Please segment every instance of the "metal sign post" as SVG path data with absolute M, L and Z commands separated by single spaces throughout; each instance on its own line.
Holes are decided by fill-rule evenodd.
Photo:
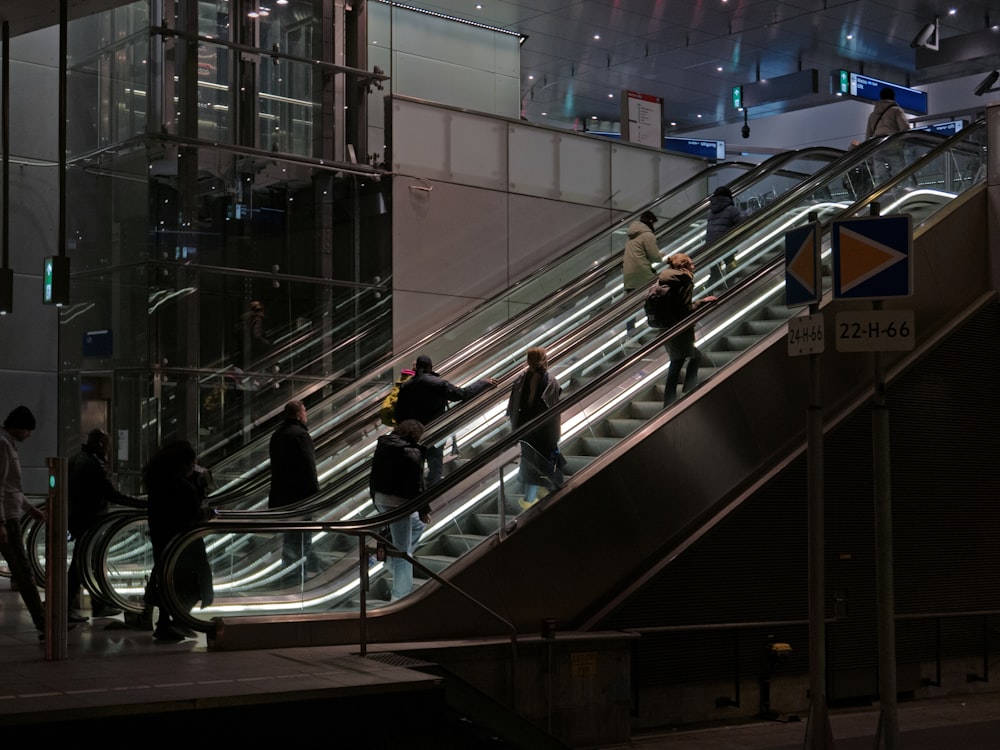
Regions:
M 823 418 L 820 381 L 820 356 L 825 351 L 824 318 L 818 306 L 822 295 L 820 267 L 820 246 L 821 226 L 815 214 L 810 214 L 810 224 L 786 233 L 786 304 L 790 307 L 808 303 L 810 315 L 793 318 L 789 323 L 789 356 L 809 355 L 809 378 L 807 416 L 807 448 L 809 632 L 809 686 L 810 702 L 805 745 L 808 750 L 830 750 L 833 746 L 832 729 L 830 725 L 826 695 L 825 590 L 825 508 L 824 491 Z
M 912 287 L 912 227 L 909 215 L 880 217 L 878 203 L 872 203 L 871 217 L 834 222 L 832 234 L 834 257 L 834 297 L 873 300 L 871 313 L 842 313 L 838 315 L 836 337 L 838 351 L 873 351 L 873 386 L 872 423 L 877 615 L 880 714 L 878 724 L 878 735 L 887 750 L 896 750 L 900 743 L 898 720 L 893 555 L 889 415 L 885 377 L 884 352 L 891 349 L 912 349 L 914 340 L 913 311 L 884 311 L 882 298 L 910 296 Z
M 45 624 L 46 648 L 46 659 L 50 661 L 67 659 L 68 594 L 67 573 L 67 526 L 68 522 L 67 461 L 65 457 L 48 457 L 47 461 L 48 473 L 48 494 L 46 506 L 47 520 L 45 561 L 46 577 L 46 620 Z

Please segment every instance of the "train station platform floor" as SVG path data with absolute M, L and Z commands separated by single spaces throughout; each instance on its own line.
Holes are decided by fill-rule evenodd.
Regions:
M 4 582 L 0 584 L 0 734 L 4 739 L 62 737 L 76 727 L 99 727 L 102 735 L 111 727 L 152 732 L 146 739 L 187 736 L 193 742 L 236 735 L 270 741 L 289 730 L 275 722 L 274 715 L 297 723 L 293 741 L 351 739 L 342 746 L 397 747 L 390 735 L 378 729 L 386 706 L 413 707 L 413 722 L 432 714 L 423 708 L 441 700 L 440 677 L 360 656 L 357 646 L 320 647 L 226 652 L 208 650 L 204 635 L 177 643 L 155 643 L 149 631 L 126 628 L 121 617 L 98 619 L 77 625 L 66 636 L 65 658 L 49 659 L 46 654 L 60 653 L 40 641 L 17 594 Z M 1000 748 L 1000 692 L 983 692 L 984 686 L 977 693 L 898 704 L 901 747 L 911 750 L 972 750 Z M 760 722 L 636 734 L 629 744 L 600 750 L 721 750 L 754 749 L 783 750 L 804 747 L 806 721 Z M 834 747 L 841 750 L 875 749 L 878 707 L 829 711 Z M 410 750 L 428 745 L 400 738 L 398 746 Z M 214 724 L 206 728 L 191 717 L 212 714 Z M 239 710 L 224 727 L 217 722 L 227 709 Z M 469 748 L 458 738 L 431 746 Z M 302 716 L 280 706 L 305 706 Z M 349 738 L 348 724 L 363 727 Z

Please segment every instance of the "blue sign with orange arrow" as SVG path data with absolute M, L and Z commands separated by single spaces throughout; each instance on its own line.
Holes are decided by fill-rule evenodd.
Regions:
M 882 217 L 867 217 L 833 222 L 831 232 L 834 278 L 834 297 L 842 299 L 877 299 L 910 296 L 912 284 L 912 270 L 910 260 L 912 245 L 911 217 L 907 215 L 891 215 Z
M 819 240 L 821 229 L 819 222 L 815 221 L 804 226 L 788 231 L 785 236 L 785 285 L 786 305 L 790 307 L 819 302 L 822 295 L 820 268 L 820 245 Z

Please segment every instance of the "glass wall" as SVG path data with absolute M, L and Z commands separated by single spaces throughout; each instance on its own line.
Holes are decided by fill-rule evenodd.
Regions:
M 317 16 L 328 3 L 287 2 L 262 17 L 255 2 L 197 2 L 197 19 L 183 18 L 184 3 L 162 3 L 165 26 L 156 21 L 161 4 L 135 3 L 70 24 L 68 226 L 73 277 L 71 303 L 60 312 L 60 451 L 73 453 L 85 430 L 102 425 L 116 436 L 115 466 L 126 488 L 136 490 L 139 471 L 155 447 L 170 439 L 189 439 L 207 461 L 238 448 L 251 426 L 270 417 L 288 400 L 351 380 L 366 363 L 388 351 L 391 339 L 391 300 L 384 290 L 390 271 L 386 182 L 331 160 L 335 99 L 328 98 L 332 66 L 311 60 L 325 32 Z M 93 400 L 107 402 L 107 424 L 91 424 Z

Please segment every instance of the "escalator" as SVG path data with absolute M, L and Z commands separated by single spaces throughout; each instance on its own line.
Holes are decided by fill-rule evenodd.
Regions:
M 508 341 L 514 346 L 542 334 L 554 325 L 565 325 L 569 305 L 576 308 L 575 315 L 586 316 L 592 308 L 606 305 L 621 297 L 620 254 L 625 242 L 626 221 L 611 230 L 601 232 L 488 303 L 483 304 L 452 324 L 432 333 L 407 350 L 377 362 L 365 362 L 357 366 L 360 375 L 328 397 L 307 399 L 311 430 L 318 440 L 332 441 L 354 435 L 359 414 L 366 420 L 402 368 L 410 366 L 418 353 L 429 353 L 437 368 L 454 382 L 465 382 L 489 374 L 499 374 L 510 364 L 501 345 Z M 716 184 L 732 184 L 737 195 L 748 207 L 766 205 L 840 156 L 841 152 L 824 147 L 777 155 L 762 165 L 728 163 L 711 167 L 668 192 L 648 207 L 661 219 L 658 237 L 663 248 L 697 247 L 702 243 L 707 198 Z M 267 420 L 255 419 L 253 442 L 223 462 L 210 465 L 220 489 L 213 501 L 223 506 L 230 500 L 232 487 L 238 496 L 246 495 L 243 481 L 267 471 L 267 441 L 277 422 L 281 406 L 296 395 L 282 390 L 280 402 L 270 403 Z M 480 353 L 485 346 L 497 352 L 491 362 L 481 362 Z
M 387 370 L 380 366 L 327 399 L 310 406 L 310 429 L 316 436 L 321 480 L 341 475 L 367 456 L 377 426 L 370 417 L 398 369 L 409 364 L 417 352 L 430 352 L 449 377 L 460 381 L 488 375 L 510 376 L 519 366 L 523 349 L 557 328 L 583 324 L 594 311 L 621 301 L 620 251 L 625 241 L 623 224 L 594 238 L 492 302 L 481 307 L 455 325 L 432 336 L 389 362 Z M 664 247 L 695 248 L 703 242 L 706 199 L 716 183 L 724 181 L 733 186 L 744 205 L 766 206 L 834 160 L 841 153 L 831 149 L 810 149 L 776 156 L 763 165 L 728 164 L 713 167 L 670 192 L 651 206 L 665 220 L 658 234 Z M 256 420 L 264 436 L 212 470 L 223 489 L 212 498 L 217 506 L 260 510 L 266 507 L 267 481 L 267 439 L 274 425 Z M 272 403 L 271 412 L 279 411 L 279 403 Z M 97 537 L 105 536 L 106 530 L 95 530 Z M 471 340 L 472 344 L 462 347 L 461 342 Z
M 468 591 L 522 632 L 553 616 L 564 622 L 579 621 L 588 609 L 688 539 L 693 531 L 732 504 L 765 472 L 801 444 L 801 408 L 804 371 L 788 365 L 782 324 L 795 310 L 782 311 L 782 233 L 813 211 L 829 216 L 867 213 L 867 201 L 848 207 L 826 197 L 833 177 L 807 181 L 795 194 L 799 212 L 784 209 L 768 221 L 752 222 L 717 253 L 743 255 L 743 275 L 718 303 L 691 320 L 702 328 L 701 343 L 719 368 L 701 387 L 666 411 L 662 410 L 663 341 L 675 332 L 667 331 L 622 360 L 618 339 L 628 307 L 607 311 L 555 352 L 553 369 L 565 383 L 582 382 L 562 404 L 563 446 L 574 472 L 563 490 L 515 520 L 510 501 L 516 494 L 517 435 L 505 435 L 496 418 L 506 396 L 501 393 L 447 419 L 435 432 L 443 436 L 463 428 L 463 444 L 483 446 L 482 454 L 454 473 L 434 495 L 435 522 L 416 558 L 427 568 L 449 564 L 448 582 Z M 202 531 L 210 545 L 230 551 L 231 565 L 214 571 L 223 602 L 191 619 L 200 628 L 211 628 L 207 618 L 225 614 L 214 632 L 219 643 L 287 637 L 289 620 L 272 616 L 279 611 L 300 612 L 292 629 L 300 635 L 317 626 L 325 638 L 357 640 L 359 535 L 376 531 L 384 518 L 367 524 L 342 520 L 305 528 L 328 548 L 327 569 L 293 589 L 273 587 L 265 574 L 246 561 L 263 562 L 278 527 L 235 518 Z M 920 228 L 915 246 L 916 296 L 907 302 L 917 309 L 919 347 L 986 293 L 964 283 L 939 299 L 941 283 L 922 282 L 923 269 L 939 263 L 937 241 L 955 225 L 986 227 L 975 155 L 982 157 L 981 130 L 974 128 L 872 195 L 889 211 L 909 211 Z M 402 602 L 378 607 L 366 623 L 374 639 L 437 637 L 498 631 L 496 621 L 445 586 L 423 586 Z M 867 387 L 867 370 L 830 356 L 829 392 L 824 400 L 832 411 L 849 407 Z M 982 251 L 967 259 L 962 278 L 986 279 Z M 652 467 L 670 462 L 669 492 L 663 491 Z M 366 567 L 376 599 L 381 570 Z M 330 517 L 348 518 L 344 505 Z M 552 585 L 560 586 L 560 597 L 551 596 Z M 240 617 L 237 612 L 270 616 Z

